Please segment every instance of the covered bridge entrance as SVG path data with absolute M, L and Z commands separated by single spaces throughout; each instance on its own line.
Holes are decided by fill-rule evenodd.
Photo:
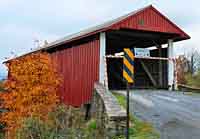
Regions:
M 127 86 L 123 80 L 122 74 L 123 70 L 123 58 L 113 56 L 120 53 L 121 52 L 123 52 L 123 48 L 149 48 L 155 45 L 155 49 L 151 50 L 150 51 L 150 56 L 153 57 L 157 57 L 168 58 L 168 49 L 162 47 L 162 44 L 166 44 L 170 43 L 169 40 L 173 38 L 176 34 L 168 33 L 157 33 L 149 31 L 141 31 L 125 29 L 121 29 L 117 31 L 112 31 L 108 32 L 106 37 L 107 39 L 107 43 L 106 53 L 107 57 L 106 60 L 107 64 L 107 68 L 108 88 L 116 90 L 117 89 L 123 89 Z M 135 64 L 135 83 L 133 87 L 136 88 L 158 88 L 167 89 L 168 87 L 168 62 L 171 62 L 167 60 L 149 59 L 142 59 L 136 58 Z M 109 58 L 109 55 L 113 55 L 111 56 Z
M 92 28 L 90 28 L 63 38 L 54 42 L 47 44 L 39 49 L 30 52 L 24 55 L 44 51 L 49 53 L 53 60 L 53 61 L 57 63 L 58 70 L 63 78 L 63 82 L 60 88 L 60 92 L 61 100 L 66 104 L 79 107 L 83 104 L 90 103 L 92 96 L 95 82 L 99 82 L 102 83 L 110 89 L 122 89 L 124 85 L 122 78 L 122 58 L 109 58 L 108 55 L 115 55 L 115 54 L 123 51 L 123 48 L 148 48 L 154 46 L 157 48 L 151 51 L 151 56 L 157 57 L 170 58 L 174 58 L 173 49 L 173 42 L 185 40 L 190 38 L 187 34 L 168 19 L 152 6 L 151 5 L 139 10 Z M 165 88 L 172 87 L 174 83 L 174 74 L 173 63 L 170 61 L 153 60 L 141 59 L 136 59 L 135 69 L 136 73 L 135 77 L 136 83 L 134 87 L 141 88 Z M 167 48 L 163 48 L 163 44 L 167 44 Z
M 165 89 L 172 88 L 176 83 L 175 79 L 174 62 L 172 59 L 175 57 L 173 50 L 173 43 L 179 41 L 191 38 L 177 26 L 153 7 L 150 6 L 145 8 L 129 14 L 115 20 L 109 23 L 111 25 L 110 29 L 105 32 L 101 33 L 100 38 L 100 46 L 102 55 L 101 59 L 105 59 L 101 62 L 100 81 L 103 83 L 110 89 L 124 89 L 126 86 L 122 76 L 123 64 L 123 58 L 117 58 L 116 54 L 122 53 L 124 48 L 148 48 L 146 49 L 155 48 L 150 51 L 150 57 L 157 57 L 157 59 L 143 59 L 137 58 L 135 62 L 135 83 L 131 88 L 158 88 Z M 103 62 L 106 64 L 104 66 Z

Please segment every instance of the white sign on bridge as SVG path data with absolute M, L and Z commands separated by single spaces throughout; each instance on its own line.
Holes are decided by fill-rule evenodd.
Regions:
M 150 57 L 150 50 L 149 49 L 141 48 L 134 48 L 136 58 L 137 56 L 140 57 Z

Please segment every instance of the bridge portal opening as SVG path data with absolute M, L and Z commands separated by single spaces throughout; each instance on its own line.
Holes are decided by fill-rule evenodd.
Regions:
M 110 31 L 106 33 L 106 54 L 107 56 L 111 55 L 113 56 L 117 54 L 115 53 L 122 53 L 124 48 L 148 48 L 148 49 L 152 48 L 150 51 L 150 56 L 153 57 L 158 57 L 167 58 L 168 56 L 168 48 L 163 44 L 167 44 L 169 39 L 175 37 L 173 36 L 177 34 L 162 33 L 145 31 L 130 30 L 124 29 L 119 29 L 121 30 Z M 135 77 L 134 75 L 135 84 L 131 87 L 134 88 L 144 88 L 146 89 L 151 88 L 168 89 L 168 61 L 166 60 L 139 59 L 138 59 L 135 59 Z M 126 87 L 126 82 L 124 82 L 123 75 L 123 58 L 117 57 L 108 57 L 106 58 L 107 66 L 107 76 L 108 88 L 111 90 L 116 90 L 125 89 Z

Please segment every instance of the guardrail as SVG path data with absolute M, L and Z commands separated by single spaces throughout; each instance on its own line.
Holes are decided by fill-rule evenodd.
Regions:
M 180 91 L 193 92 L 200 93 L 200 88 L 188 86 L 189 85 L 178 84 L 178 88 Z

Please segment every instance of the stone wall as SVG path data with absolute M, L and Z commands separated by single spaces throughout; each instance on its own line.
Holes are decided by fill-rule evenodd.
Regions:
M 118 101 L 115 96 L 111 95 L 113 94 L 107 90 L 106 90 L 104 86 L 98 83 L 96 83 L 95 86 L 93 99 L 92 104 L 92 117 L 96 119 L 97 121 L 97 128 L 100 129 L 102 137 L 102 138 L 109 139 L 117 135 L 123 135 L 125 134 L 126 124 L 126 113 L 125 109 L 121 106 L 119 105 Z

